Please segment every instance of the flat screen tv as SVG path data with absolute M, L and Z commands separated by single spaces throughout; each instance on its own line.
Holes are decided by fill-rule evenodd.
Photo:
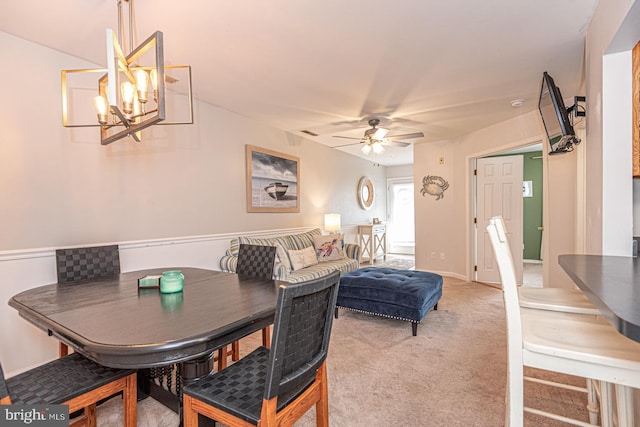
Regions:
M 546 131 L 551 150 L 550 154 L 558 154 L 568 152 L 573 150 L 574 146 L 580 143 L 580 139 L 576 137 L 575 132 L 559 88 L 555 84 L 553 78 L 545 71 L 543 75 L 539 101 L 539 109 Z

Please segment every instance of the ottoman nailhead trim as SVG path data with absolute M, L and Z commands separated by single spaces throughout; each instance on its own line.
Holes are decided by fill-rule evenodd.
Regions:
M 377 316 L 389 318 L 406 321 L 413 323 L 421 323 L 421 321 L 417 321 L 409 319 L 402 317 L 395 316 L 384 314 L 367 311 L 348 307 L 344 307 L 337 305 L 339 308 L 348 310 Z

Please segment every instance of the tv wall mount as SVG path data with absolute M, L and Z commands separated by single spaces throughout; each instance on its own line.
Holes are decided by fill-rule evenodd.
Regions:
M 567 114 L 573 125 L 572 117 L 586 117 L 586 111 L 585 106 L 580 104 L 586 102 L 586 96 L 574 96 L 574 104 L 567 108 Z M 553 155 L 565 153 L 573 151 L 575 146 L 576 145 L 580 144 L 581 140 L 577 136 L 573 135 L 565 140 L 562 144 L 554 150 L 550 151 L 548 155 Z
M 567 108 L 567 113 L 569 114 L 573 113 L 575 117 L 586 117 L 586 110 L 584 106 L 579 103 L 585 103 L 586 101 L 586 97 L 584 96 L 574 96 L 574 103 L 571 107 Z

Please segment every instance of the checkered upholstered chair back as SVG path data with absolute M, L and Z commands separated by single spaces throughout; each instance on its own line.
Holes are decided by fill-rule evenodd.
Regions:
M 58 283 L 65 283 L 114 277 L 120 274 L 119 248 L 117 244 L 108 246 L 86 247 L 82 248 L 62 249 L 56 250 L 56 259 Z
M 267 279 L 271 279 L 273 275 L 273 271 L 276 253 L 276 246 L 268 246 L 245 244 L 241 244 L 239 248 L 237 267 L 236 270 L 237 274 L 242 275 Z
M 228 367 L 212 375 L 195 380 L 184 387 L 183 401 L 184 426 L 197 425 L 198 413 L 215 420 L 223 420 L 224 424 L 233 427 L 284 425 L 291 425 L 315 404 L 317 426 L 328 427 L 329 423 L 326 361 L 340 277 L 340 272 L 336 270 L 327 276 L 299 283 L 277 282 L 279 287 L 274 323 L 274 332 L 271 350 L 261 346 Z
M 278 396 L 296 395 L 301 391 L 315 378 L 316 372 L 327 356 L 340 276 L 340 271 L 335 271 L 328 276 L 297 284 L 280 285 L 277 308 L 274 320 L 273 342 L 270 355 L 266 381 L 265 400 Z

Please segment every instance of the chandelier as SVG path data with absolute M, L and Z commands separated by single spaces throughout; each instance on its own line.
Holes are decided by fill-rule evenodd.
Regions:
M 118 5 L 118 35 L 111 29 L 106 29 L 107 53 L 107 69 L 62 70 L 62 97 L 63 127 L 83 127 L 100 126 L 101 145 L 106 145 L 130 135 L 137 143 L 141 141 L 141 130 L 156 124 L 193 124 L 191 77 L 191 67 L 187 65 L 164 65 L 163 32 L 156 31 L 137 47 L 133 49 L 133 0 L 125 0 L 129 3 L 128 26 L 129 51 L 126 55 L 121 48 L 123 39 L 122 16 L 122 0 L 116 0 Z M 171 95 L 172 105 L 171 111 L 178 120 L 167 120 L 169 94 Z M 95 78 L 88 81 L 85 77 L 91 73 L 101 74 L 96 83 Z M 96 111 L 92 120 L 82 116 L 87 111 Z

